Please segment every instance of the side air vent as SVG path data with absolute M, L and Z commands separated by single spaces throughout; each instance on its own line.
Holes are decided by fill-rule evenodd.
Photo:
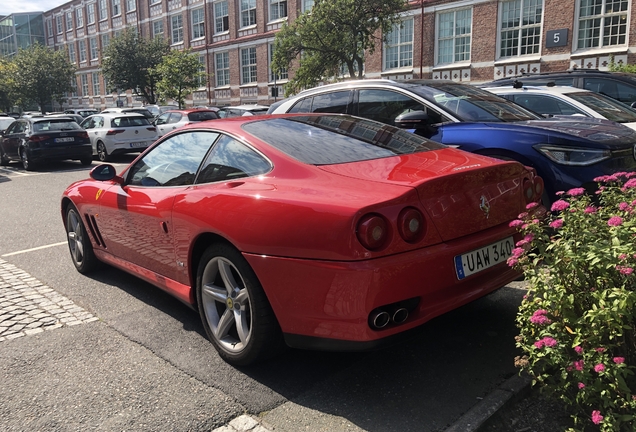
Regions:
M 101 247 L 106 248 L 106 246 L 99 230 L 95 217 L 92 215 L 85 214 L 85 218 L 87 223 L 86 224 L 91 233 L 92 237 L 94 238 L 96 243 Z

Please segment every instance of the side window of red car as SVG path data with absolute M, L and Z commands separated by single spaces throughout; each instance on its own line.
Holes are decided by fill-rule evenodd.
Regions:
M 210 147 L 218 137 L 218 133 L 210 132 L 185 132 L 171 137 L 162 142 L 148 153 L 132 167 L 128 176 L 128 184 L 136 186 L 148 186 L 152 187 L 165 186 L 185 186 L 193 184 L 199 167 Z
M 197 184 L 231 180 L 239 178 L 264 174 L 271 170 L 271 164 L 267 159 L 249 147 L 238 141 L 224 134 L 217 142 L 206 159 L 196 180 Z

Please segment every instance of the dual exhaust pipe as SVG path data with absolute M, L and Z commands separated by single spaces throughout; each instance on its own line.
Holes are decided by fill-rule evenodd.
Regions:
M 370 324 L 373 329 L 381 329 L 385 327 L 391 323 L 398 324 L 404 323 L 408 318 L 409 312 L 405 307 L 401 307 L 390 311 L 380 309 L 373 312 L 370 316 Z

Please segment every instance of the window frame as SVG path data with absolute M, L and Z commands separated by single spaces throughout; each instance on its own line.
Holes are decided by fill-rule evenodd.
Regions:
M 205 38 L 205 17 L 204 8 L 197 8 L 192 10 L 190 14 L 191 22 L 191 36 L 193 40 Z M 199 16 L 195 17 L 195 14 Z
M 151 22 L 152 37 L 154 38 L 158 37 L 160 35 L 165 38 L 165 35 L 163 19 L 158 19 Z M 159 32 L 156 31 L 156 24 L 160 24 L 161 28 L 161 31 Z
M 97 72 L 93 72 L 92 75 L 92 83 L 93 95 L 100 95 L 101 93 L 101 88 L 99 80 L 99 73 Z
M 98 6 L 99 12 L 99 21 L 102 21 L 107 20 L 109 16 L 108 11 L 108 0 L 99 0 L 99 8 Z
M 258 68 L 257 51 L 256 47 L 248 47 L 240 49 L 240 59 L 241 81 L 241 85 L 253 84 L 258 82 Z M 245 62 L 246 59 L 249 60 L 249 64 Z
M 90 37 L 89 40 L 89 45 L 90 59 L 91 61 L 95 60 L 99 60 L 99 51 L 98 47 L 97 38 L 95 37 Z
M 77 59 L 75 43 L 74 42 L 70 42 L 67 46 L 68 48 L 68 52 L 69 62 L 73 64 L 77 64 Z
M 86 5 L 87 9 L 87 25 L 90 25 L 95 24 L 96 19 L 95 10 L 95 4 L 94 2 Z
M 73 29 L 73 21 L 74 23 L 73 16 L 73 12 L 71 11 L 67 12 L 66 13 L 66 32 L 72 31 Z
M 473 6 L 467 7 L 440 11 L 436 13 L 435 38 L 435 65 L 449 65 L 455 63 L 466 62 L 470 62 L 472 46 L 472 36 Z M 467 11 L 470 12 L 468 28 L 468 33 L 457 34 L 457 14 L 462 13 Z M 448 15 L 452 13 L 452 35 L 444 37 L 440 36 L 442 16 Z M 441 56 L 441 41 L 452 41 L 452 51 L 450 55 L 451 61 L 442 61 Z M 468 38 L 467 51 L 458 52 L 457 47 L 458 39 L 463 39 Z M 458 54 L 468 58 L 458 59 Z
M 62 15 L 59 15 L 55 17 L 56 21 L 56 29 L 57 33 L 55 33 L 59 35 L 63 34 L 63 22 L 62 24 L 63 19 Z
M 214 34 L 220 34 L 229 32 L 229 9 L 228 0 L 222 0 L 213 3 L 214 23 Z M 222 16 L 221 13 L 225 13 Z
M 136 11 L 137 9 L 137 4 L 136 0 L 126 0 L 126 11 L 127 13 Z
M 510 59 L 521 58 L 531 56 L 540 56 L 542 51 L 543 35 L 542 36 L 544 22 L 545 4 L 545 0 L 501 0 L 499 4 L 497 31 L 497 59 Z M 518 25 L 503 28 L 504 20 L 504 4 L 511 4 L 519 2 L 519 15 L 513 19 L 518 19 Z M 524 11 L 527 7 L 527 3 L 537 2 L 540 3 L 541 11 L 539 18 L 539 23 L 535 22 L 531 24 L 523 24 L 524 15 Z M 503 36 L 504 32 L 513 32 L 515 31 L 519 34 L 514 38 L 507 39 L 505 40 L 516 41 L 516 45 L 503 48 Z M 529 43 L 523 44 L 523 41 L 532 38 L 538 38 L 537 44 Z M 531 36 L 524 36 L 523 32 L 530 29 L 534 29 L 535 33 Z M 503 54 L 504 50 L 518 51 L 516 54 Z M 527 51 L 532 48 L 532 52 Z M 527 52 L 522 53 L 523 49 Z
M 383 50 L 382 67 L 383 71 L 387 71 L 406 68 L 413 67 L 414 32 L 414 20 L 412 17 L 408 17 L 400 22 L 400 24 L 395 24 L 391 32 L 387 36 L 386 43 L 383 44 Z M 387 57 L 387 51 L 393 48 L 397 48 L 397 66 L 389 66 L 389 60 Z M 402 32 L 404 23 L 409 23 L 410 31 L 410 41 L 404 41 Z M 409 64 L 402 64 L 403 59 L 402 58 L 403 54 L 409 52 L 408 48 L 410 48 L 410 62 L 406 62 Z M 397 32 L 399 40 L 393 44 L 388 40 L 389 36 Z
M 113 17 L 116 17 L 122 15 L 121 0 L 111 0 L 112 14 Z
M 285 19 L 288 17 L 287 0 L 268 0 L 268 6 L 269 21 L 271 22 Z
M 84 26 L 83 8 L 81 7 L 75 9 L 76 27 L 76 28 L 80 28 Z
M 239 15 L 241 22 L 240 28 L 246 28 L 250 27 L 255 26 L 257 22 L 256 13 L 256 0 L 239 0 L 240 4 L 239 12 L 240 11 Z
M 171 35 L 171 44 L 173 45 L 180 44 L 184 42 L 183 31 L 183 17 L 181 13 L 170 15 Z M 179 27 L 175 27 L 175 19 L 179 20 L 178 21 Z
M 87 61 L 87 56 L 86 41 L 84 40 L 80 40 L 78 41 L 79 45 L 79 59 L 80 63 L 86 63 Z
M 269 82 L 273 83 L 274 82 L 284 81 L 288 80 L 288 70 L 289 69 L 285 68 L 277 73 L 274 73 L 271 67 L 275 43 L 268 43 L 268 72 Z
M 216 87 L 226 87 L 230 85 L 230 72 L 229 51 L 215 53 L 215 75 L 216 79 L 215 81 Z M 223 59 L 223 63 L 224 64 L 220 65 L 219 58 Z M 219 81 L 222 76 L 223 78 L 223 84 Z
M 82 96 L 89 96 L 89 87 L 87 74 L 81 74 L 80 81 L 81 79 L 82 92 Z
M 581 17 L 582 7 L 582 0 L 577 0 L 575 4 L 576 9 L 575 13 L 573 45 L 573 51 L 583 51 L 601 49 L 610 49 L 614 47 L 625 47 L 629 46 L 629 42 L 631 9 L 631 1 L 625 1 L 627 8 L 625 11 L 611 12 L 607 13 L 605 10 L 607 4 L 607 0 L 601 0 L 600 14 L 596 15 L 589 15 L 585 17 Z M 600 19 L 600 26 L 598 27 L 597 46 L 581 46 L 581 25 L 582 21 L 592 21 L 596 19 Z M 606 26 L 605 22 L 607 18 L 619 17 L 624 14 L 626 17 L 624 25 L 625 30 L 622 34 L 618 33 L 614 35 L 605 36 L 605 30 L 613 25 Z M 620 38 L 622 36 L 624 39 L 624 43 L 608 44 L 603 43 L 606 37 L 610 38 L 615 37 Z M 582 39 L 589 39 L 593 41 L 594 37 Z M 621 27 L 620 23 L 617 27 Z

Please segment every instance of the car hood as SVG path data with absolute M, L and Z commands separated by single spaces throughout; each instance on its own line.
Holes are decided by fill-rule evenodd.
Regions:
M 543 130 L 548 130 L 554 133 L 561 134 L 570 139 L 574 137 L 579 140 L 585 140 L 612 146 L 634 145 L 636 142 L 636 131 L 626 126 L 608 120 L 593 118 L 578 118 L 565 119 L 561 117 L 558 118 L 510 123 L 508 124 L 518 126 L 535 128 Z

